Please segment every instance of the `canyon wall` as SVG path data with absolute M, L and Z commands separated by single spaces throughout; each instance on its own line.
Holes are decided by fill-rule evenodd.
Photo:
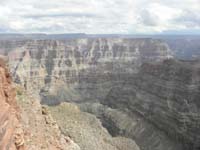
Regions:
M 61 41 L 47 40 L 24 41 L 20 42 L 19 41 L 13 44 L 14 45 L 16 44 L 15 48 L 11 48 L 5 51 L 10 51 L 8 54 L 11 71 L 16 82 L 22 84 L 27 89 L 33 89 L 34 91 L 41 92 L 40 90 L 45 87 L 52 88 L 60 81 L 66 83 L 74 85 L 80 81 L 84 77 L 88 78 L 88 76 L 92 77 L 94 74 L 101 75 L 105 75 L 116 74 L 116 75 L 128 73 L 130 74 L 138 72 L 138 69 L 143 62 L 150 61 L 160 61 L 166 58 L 172 57 L 171 52 L 165 43 L 158 40 L 146 39 L 120 39 L 116 38 L 112 39 L 78 39 Z
M 103 124 L 113 136 L 123 136 L 135 140 L 141 150 L 198 150 L 199 146 L 199 105 L 198 101 L 199 95 L 199 62 L 185 62 L 170 60 L 172 53 L 166 44 L 160 40 L 150 39 L 95 38 L 84 38 L 82 39 L 71 39 L 59 41 L 53 40 L 27 40 L 20 42 L 13 47 L 7 49 L 10 66 L 15 82 L 19 83 L 27 90 L 32 92 L 35 96 L 40 95 L 41 103 L 52 105 L 56 105 L 64 101 L 72 102 L 76 102 L 83 111 L 89 112 L 95 115 L 101 120 Z
M 165 132 L 169 137 L 173 138 L 178 142 L 183 143 L 184 149 L 194 150 L 198 150 L 200 145 L 200 135 L 199 131 L 200 127 L 200 114 L 199 109 L 200 105 L 199 101 L 200 95 L 200 62 L 181 62 L 173 60 L 167 60 L 162 63 L 156 64 L 143 64 L 139 73 L 134 77 L 129 78 L 124 80 L 124 84 L 117 86 L 111 89 L 109 93 L 102 103 L 109 106 L 113 108 L 119 108 L 124 110 L 128 109 L 141 115 L 147 120 L 154 124 L 157 128 Z
M 174 55 L 176 57 L 180 59 L 186 60 L 190 60 L 199 59 L 200 57 L 200 45 L 199 40 L 200 42 L 200 37 L 198 36 L 180 36 L 175 38 L 171 37 L 166 37 L 162 39 L 167 42 L 170 48 L 173 49 Z

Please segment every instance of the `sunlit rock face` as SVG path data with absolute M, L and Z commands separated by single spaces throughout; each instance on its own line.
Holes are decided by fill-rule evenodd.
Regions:
M 15 81 L 21 84 L 28 90 L 34 91 L 35 95 L 40 94 L 41 102 L 50 105 L 56 105 L 63 101 L 79 103 L 80 109 L 94 114 L 101 120 L 103 124 L 113 136 L 123 136 L 135 140 L 141 150 L 198 150 L 199 146 L 199 103 L 199 62 L 182 62 L 171 60 L 172 56 L 170 50 L 166 44 L 160 40 L 144 39 L 101 38 L 82 39 L 72 39 L 60 41 L 50 40 L 35 40 L 25 41 L 8 51 L 10 67 Z

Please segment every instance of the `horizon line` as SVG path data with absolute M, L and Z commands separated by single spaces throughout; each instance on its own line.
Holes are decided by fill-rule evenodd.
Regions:
M 187 35 L 185 36 L 190 35 L 196 35 L 200 36 L 200 33 L 154 33 L 150 34 L 134 33 L 136 34 L 132 33 L 107 33 L 108 34 L 104 33 L 106 34 L 102 33 L 77 33 L 79 32 L 75 33 L 65 33 L 67 32 L 63 33 L 42 33 L 38 32 L 30 33 L 22 33 L 24 32 L 19 33 L 15 33 L 9 32 L 11 33 L 6 33 L 0 32 L 0 35 L 125 35 L 130 36 L 128 35 L 133 36 L 147 36 L 162 35 Z

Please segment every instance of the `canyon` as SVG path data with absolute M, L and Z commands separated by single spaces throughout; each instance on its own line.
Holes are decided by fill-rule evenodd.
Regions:
M 42 114 L 42 108 L 41 103 L 48 110 L 59 129 L 57 132 L 61 140 L 63 136 L 70 137 L 74 147 L 86 150 L 94 149 L 99 150 L 105 149 L 130 150 L 196 150 L 200 149 L 200 114 L 199 109 L 200 105 L 199 101 L 200 95 L 200 60 L 179 60 L 175 57 L 180 53 L 171 49 L 171 44 L 162 39 L 150 38 L 138 38 L 104 37 L 99 38 L 93 37 L 77 37 L 65 39 L 42 39 L 0 39 L 0 52 L 7 56 L 9 68 L 15 83 L 23 89 L 22 92 L 28 94 L 17 94 L 21 110 L 25 111 L 24 120 L 30 119 L 34 120 L 32 116 L 25 116 L 28 107 L 30 112 L 32 107 L 36 105 Z M 44 132 L 46 127 L 35 129 L 40 132 Z M 36 110 L 35 114 L 35 121 L 38 115 Z M 46 139 L 41 137 L 44 144 Z M 29 103 L 27 99 L 32 99 Z M 48 132 L 52 133 L 49 128 Z

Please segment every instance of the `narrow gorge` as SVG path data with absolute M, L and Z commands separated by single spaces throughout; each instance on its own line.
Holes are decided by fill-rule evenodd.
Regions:
M 200 150 L 200 104 L 199 100 L 200 96 L 200 60 L 179 60 L 175 57 L 174 52 L 163 40 L 147 38 L 71 38 L 66 40 L 61 39 L 57 40 L 44 39 L 40 40 L 35 39 L 11 40 L 0 40 L 0 53 L 7 56 L 10 70 L 12 74 L 14 82 L 19 85 L 28 93 L 48 109 L 64 135 L 71 138 L 76 148 L 79 147 L 83 150 L 100 150 L 104 149 L 113 150 Z

